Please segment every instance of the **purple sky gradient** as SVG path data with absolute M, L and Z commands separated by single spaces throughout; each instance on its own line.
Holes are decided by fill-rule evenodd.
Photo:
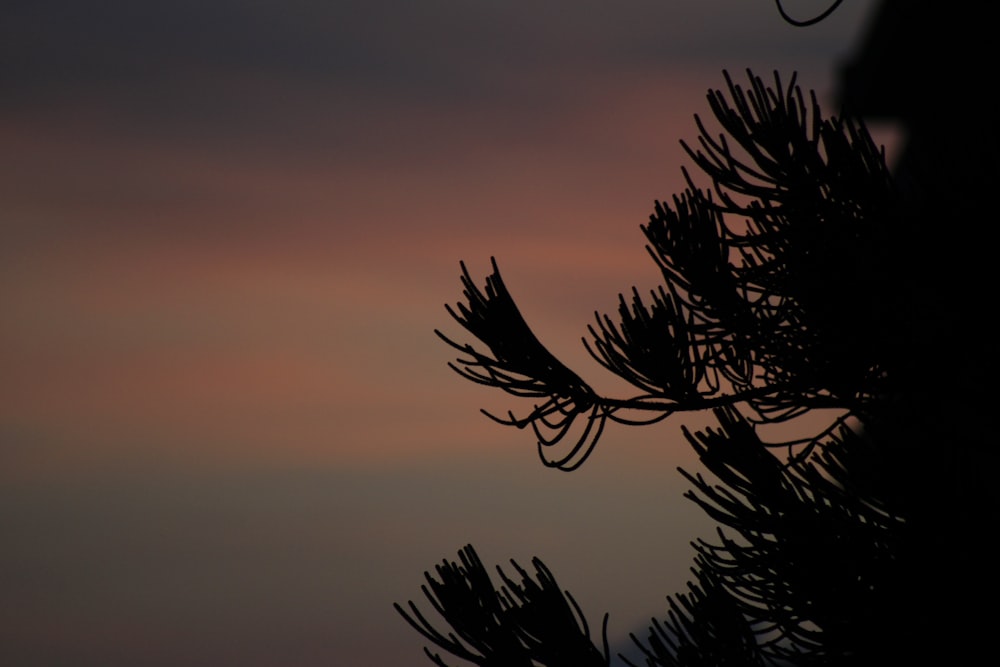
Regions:
M 580 342 L 595 311 L 614 312 L 618 293 L 657 284 L 640 229 L 656 200 L 682 190 L 680 139 L 695 139 L 694 114 L 708 115 L 705 91 L 723 86 L 722 69 L 743 80 L 746 66 L 767 77 L 775 67 L 830 101 L 837 69 L 859 37 L 868 3 L 849 3 L 815 29 L 783 25 L 770 1 L 482 2 L 106 2 L 97 7 L 55 0 L 14 4 L 0 24 L 0 231 L 0 360 L 0 535 L 0 663 L 24 665 L 238 665 L 248 667 L 427 664 L 420 639 L 392 612 L 391 603 L 419 597 L 422 572 L 471 541 L 488 564 L 541 556 L 582 604 L 594 625 L 609 610 L 613 643 L 665 610 L 664 596 L 682 590 L 692 554 L 687 542 L 713 529 L 687 500 L 676 465 L 697 469 L 678 427 L 705 421 L 680 417 L 646 429 L 610 428 L 589 465 L 570 475 L 542 469 L 529 434 L 495 426 L 478 409 L 518 406 L 461 380 L 446 367 L 452 353 L 432 333 L 461 334 L 442 306 L 460 300 L 459 259 L 481 281 L 495 256 L 530 325 L 551 350 L 599 387 L 621 388 L 588 358 Z

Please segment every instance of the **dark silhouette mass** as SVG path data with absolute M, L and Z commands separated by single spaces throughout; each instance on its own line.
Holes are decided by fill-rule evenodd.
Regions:
M 991 417 L 993 248 L 985 231 L 994 214 L 988 199 L 997 177 L 997 133 L 992 118 L 969 132 L 968 108 L 950 95 L 919 96 L 934 67 L 951 66 L 963 77 L 985 76 L 986 63 L 964 48 L 951 55 L 921 53 L 922 35 L 982 34 L 953 15 L 941 19 L 920 3 L 883 2 L 856 58 L 844 69 L 840 116 L 824 117 L 814 96 L 777 74 L 769 81 L 748 72 L 744 84 L 725 74 L 725 87 L 707 94 L 716 129 L 696 115 L 697 141 L 683 145 L 695 169 L 684 173 L 688 187 L 669 201 L 657 202 L 643 232 L 664 284 L 649 294 L 622 295 L 616 316 L 598 315 L 584 343 L 597 362 L 635 387 L 637 394 L 623 398 L 600 395 L 541 345 L 520 314 L 495 262 L 482 289 L 462 266 L 465 301 L 447 310 L 477 343 L 439 336 L 462 355 L 451 366 L 468 379 L 528 400 L 528 409 L 491 418 L 534 433 L 543 463 L 571 471 L 584 463 L 610 425 L 654 423 L 680 412 L 712 411 L 717 425 L 698 432 L 682 430 L 712 478 L 681 471 L 693 488 L 686 495 L 720 525 L 715 538 L 694 541 L 694 578 L 686 591 L 667 598 L 666 614 L 635 640 L 645 666 L 977 664 L 989 659 L 997 593 L 991 532 L 998 512 L 996 428 Z M 502 585 L 497 589 L 470 545 L 426 575 L 425 597 L 452 630 L 439 632 L 414 602 L 396 610 L 436 648 L 476 665 L 609 665 L 607 639 L 594 637 L 580 609 L 537 559 L 534 575 L 512 562 L 517 578 L 498 570 Z M 862 119 L 896 120 L 907 134 L 901 157 L 891 170 Z M 792 421 L 818 410 L 833 415 L 819 433 L 777 441 L 764 440 L 761 427 Z M 434 664 L 449 665 L 436 650 L 426 649 Z

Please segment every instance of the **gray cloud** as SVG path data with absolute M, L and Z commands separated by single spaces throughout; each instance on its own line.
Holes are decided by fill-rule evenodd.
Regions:
M 6 6 L 0 26 L 0 112 L 10 120 L 43 118 L 52 125 L 77 125 L 93 135 L 102 127 L 127 140 L 144 136 L 191 143 L 280 144 L 308 150 L 321 146 L 329 154 L 358 150 L 366 156 L 398 150 L 400 133 L 408 143 L 429 135 L 425 130 L 414 135 L 407 128 L 441 116 L 487 118 L 491 128 L 534 125 L 570 114 L 584 100 L 612 94 L 608 82 L 640 71 L 654 78 L 683 69 L 713 72 L 704 87 L 720 84 L 719 69 L 788 67 L 829 69 L 831 53 L 843 50 L 844 22 L 857 22 L 858 8 L 838 12 L 832 21 L 806 31 L 783 25 L 770 3 L 741 0 L 621 0 L 553 0 L 539 4 L 521 0 L 411 0 L 285 0 L 178 0 L 171 2 L 40 0 Z
M 86 85 L 144 87 L 189 76 L 219 76 L 242 71 L 269 72 L 276 76 L 299 77 L 364 86 L 400 86 L 428 91 L 487 90 L 489 74 L 499 68 L 523 68 L 554 59 L 561 61 L 645 64 L 661 61 L 694 60 L 775 48 L 787 53 L 790 42 L 795 49 L 826 48 L 833 31 L 820 27 L 808 33 L 783 26 L 768 2 L 671 2 L 644 0 L 528 3 L 524 0 L 489 1 L 470 3 L 453 0 L 424 0 L 402 3 L 390 0 L 252 2 L 217 0 L 134 3 L 127 0 L 85 3 L 68 0 L 44 0 L 7 7 L 0 31 L 0 75 L 8 92 L 36 93 Z

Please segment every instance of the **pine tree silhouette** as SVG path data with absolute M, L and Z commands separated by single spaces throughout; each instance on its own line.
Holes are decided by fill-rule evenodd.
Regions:
M 710 185 L 702 189 L 685 169 L 686 191 L 656 205 L 643 231 L 664 283 L 648 295 L 621 296 L 617 318 L 599 314 L 584 343 L 597 362 L 635 387 L 638 393 L 624 398 L 601 395 L 546 350 L 529 329 L 503 282 L 496 260 L 482 290 L 462 265 L 465 301 L 447 309 L 478 345 L 437 334 L 461 355 L 451 366 L 463 377 L 530 401 L 525 411 L 491 419 L 534 432 L 543 463 L 566 471 L 584 464 L 609 424 L 645 425 L 681 412 L 713 411 L 718 427 L 682 432 L 714 479 L 681 471 L 693 486 L 687 495 L 720 525 L 714 540 L 695 541 L 694 579 L 687 591 L 668 598 L 666 616 L 635 641 L 647 666 L 960 664 L 985 658 L 989 641 L 997 586 L 983 529 L 994 524 L 998 507 L 993 477 L 995 431 L 986 411 L 955 423 L 966 390 L 973 411 L 988 407 L 978 386 L 947 386 L 985 371 L 952 370 L 944 354 L 965 361 L 976 354 L 959 348 L 969 337 L 949 330 L 951 320 L 982 304 L 978 297 L 929 300 L 909 267 L 941 215 L 982 213 L 975 200 L 958 205 L 927 204 L 917 180 L 897 188 L 880 150 L 859 120 L 822 116 L 815 97 L 774 75 L 773 88 L 749 71 L 746 89 L 725 74 L 726 88 L 709 92 L 708 103 L 723 132 L 715 136 L 697 116 L 698 141 L 683 148 Z M 607 639 L 598 647 L 571 596 L 561 591 L 550 571 L 536 559 L 534 579 L 514 562 L 519 582 L 498 571 L 503 584 L 497 590 L 470 545 L 456 562 L 443 561 L 422 591 L 454 632 L 438 632 L 413 602 L 396 610 L 431 642 L 454 656 L 477 665 L 608 665 Z M 837 414 L 821 432 L 803 439 L 769 442 L 760 437 L 760 427 L 795 420 L 816 409 Z M 943 290 L 972 290 L 983 271 L 978 266 L 938 278 Z M 984 164 L 970 171 L 983 178 L 990 168 Z M 436 665 L 449 664 L 428 649 Z

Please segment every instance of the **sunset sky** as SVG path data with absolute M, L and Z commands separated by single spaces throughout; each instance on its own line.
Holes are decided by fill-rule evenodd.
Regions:
M 32 0 L 0 9 L 0 507 L 0 663 L 28 667 L 428 665 L 421 640 L 393 611 L 392 602 L 421 599 L 422 573 L 470 542 L 488 564 L 542 557 L 596 625 L 607 610 L 613 645 L 666 611 L 665 596 L 683 590 L 693 554 L 688 542 L 714 529 L 682 495 L 687 487 L 676 466 L 698 470 L 679 429 L 704 417 L 679 417 L 645 429 L 611 427 L 588 464 L 570 475 L 542 468 L 530 434 L 494 425 L 478 410 L 517 408 L 517 403 L 459 379 L 446 365 L 453 356 L 433 330 L 466 340 L 443 306 L 461 300 L 460 259 L 480 283 L 496 259 L 527 320 L 553 352 L 600 388 L 620 389 L 587 355 L 580 341 L 597 312 L 614 312 L 619 292 L 658 284 L 640 229 L 656 201 L 683 189 L 681 140 L 696 138 L 693 114 L 710 115 L 704 93 L 724 86 L 722 72 L 797 75 L 831 112 L 837 72 L 861 37 L 870 3 L 849 2 L 815 28 L 793 28 L 782 21 L 770 0 L 469 1 L 447 0 L 172 0 L 168 2 Z M 787 1 L 788 11 L 807 16 L 826 3 Z

